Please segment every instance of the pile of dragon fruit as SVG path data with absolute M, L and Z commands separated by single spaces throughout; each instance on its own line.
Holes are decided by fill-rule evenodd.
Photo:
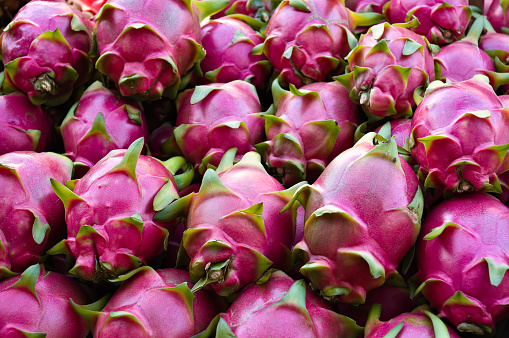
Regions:
M 508 337 L 509 328 L 509 0 L 357 0 L 9 0 L 0 2 L 2 72 L 0 83 L 0 337 L 451 337 Z

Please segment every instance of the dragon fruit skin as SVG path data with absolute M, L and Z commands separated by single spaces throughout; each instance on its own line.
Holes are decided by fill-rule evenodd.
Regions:
M 85 90 L 79 101 L 75 103 L 62 123 L 60 130 L 64 141 L 65 153 L 75 164 L 86 168 L 87 170 L 105 156 L 112 150 L 119 149 L 127 149 L 131 143 L 141 137 L 148 141 L 148 130 L 142 108 L 138 103 L 123 97 L 116 91 L 107 89 L 99 82 L 95 82 Z
M 356 40 L 350 30 L 354 24 L 349 11 L 341 0 L 331 0 L 319 1 L 311 0 L 295 1 L 283 0 L 273 14 L 266 28 L 266 39 L 263 46 L 263 51 L 273 66 L 276 73 L 280 75 L 283 86 L 293 84 L 298 87 L 311 82 L 320 82 L 328 80 L 331 76 L 339 74 L 344 67 L 343 59 L 355 45 Z
M 385 5 L 389 0 L 359 0 L 357 1 L 353 1 L 350 7 L 349 8 L 347 4 L 347 7 L 356 12 L 373 12 L 381 14 L 383 14 L 383 10 Z
M 51 188 L 50 178 L 62 183 L 70 180 L 73 170 L 72 162 L 64 156 L 55 153 L 11 152 L 0 157 L 0 187 L 2 192 L 10 192 L 2 196 L 0 207 L 0 213 L 2 217 L 0 221 L 0 280 L 23 271 L 30 266 L 40 262 L 47 249 L 65 237 L 64 207 Z
M 168 220 L 177 214 L 176 210 L 186 203 L 186 229 L 183 236 L 182 245 L 190 258 L 189 270 L 192 282 L 197 284 L 196 288 L 208 285 L 220 295 L 226 296 L 259 279 L 269 267 L 286 270 L 292 267 L 290 249 L 293 244 L 295 228 L 295 211 L 279 214 L 280 210 L 288 203 L 298 185 L 287 190 L 275 179 L 266 172 L 262 164 L 260 155 L 255 152 L 247 152 L 237 164 L 231 165 L 236 154 L 233 149 L 226 153 L 218 169 L 218 173 L 212 169 L 206 170 L 199 192 L 191 194 L 171 204 L 156 215 L 154 220 Z
M 10 278 L 0 282 L 0 296 L 2 300 L 0 304 L 0 337 L 28 337 L 32 336 L 65 337 L 87 337 L 89 331 L 86 321 L 72 308 L 70 300 L 78 304 L 88 304 L 92 302 L 87 289 L 77 282 L 67 276 L 54 272 L 46 271 L 43 266 L 37 264 L 29 267 L 21 275 Z
M 80 179 L 76 180 L 73 191 L 61 184 L 52 180 L 52 186 L 59 197 L 64 203 L 68 237 L 50 250 L 50 254 L 67 253 L 77 260 L 70 272 L 86 280 L 97 281 L 104 279 L 113 279 L 143 265 L 164 251 L 173 224 L 166 222 L 153 222 L 153 215 L 179 196 L 175 181 L 169 170 L 158 160 L 149 156 L 140 155 L 143 145 L 143 139 L 139 138 L 126 150 L 114 150 L 96 164 Z
M 226 16 L 233 15 L 242 15 L 251 17 L 261 22 L 262 24 L 268 22 L 273 12 L 281 0 L 229 0 L 229 4 L 222 10 L 216 14 L 211 17 L 215 19 Z
M 509 115 L 490 85 L 488 79 L 482 75 L 476 75 L 472 80 L 445 84 L 439 81 L 432 83 L 426 93 L 423 100 L 417 108 L 412 119 L 412 131 L 409 143 L 412 155 L 419 165 L 425 188 L 436 188 L 457 193 L 482 190 L 487 191 L 500 192 L 497 175 L 507 170 L 509 164 L 504 159 L 509 148 Z
M 422 292 L 434 308 L 439 309 L 439 315 L 446 318 L 461 331 L 481 333 L 494 331 L 495 323 L 509 316 L 509 276 L 507 270 L 509 266 L 509 237 L 507 236 L 509 224 L 509 209 L 496 198 L 485 193 L 476 192 L 458 195 L 441 203 L 433 209 L 423 222 L 421 235 L 417 247 L 417 262 L 419 270 L 415 278 L 418 283 L 422 283 L 415 293 Z
M 249 151 L 255 151 L 254 145 L 264 140 L 264 119 L 260 115 L 261 109 L 260 102 L 255 87 L 247 82 L 237 80 L 223 84 L 217 83 L 200 86 L 185 91 L 177 98 L 177 119 L 174 134 L 178 149 L 175 150 L 175 154 L 181 154 L 194 164 L 203 173 L 208 165 L 217 166 L 225 152 L 234 147 L 238 149 L 237 153 L 238 157 Z
M 508 23 L 508 7 L 506 2 L 499 0 L 483 0 L 483 12 L 487 17 L 490 23 L 497 32 L 502 33 L 506 33 L 509 26 Z
M 288 337 L 357 337 L 362 333 L 362 329 L 349 318 L 334 312 L 330 305 L 314 293 L 302 280 L 296 281 L 280 271 L 276 270 L 267 273 L 269 277 L 264 276 L 263 282 L 248 285 L 230 307 L 227 312 L 221 315 L 216 332 L 218 337 Z
M 5 93 L 21 91 L 27 94 L 32 102 L 37 105 L 44 104 L 55 106 L 64 103 L 70 96 L 75 88 L 85 83 L 91 75 L 92 64 L 88 54 L 92 46 L 92 40 L 93 24 L 79 11 L 74 9 L 63 0 L 52 0 L 40 1 L 33 1 L 22 7 L 13 20 L 6 28 L 0 37 L 2 60 L 5 66 L 4 79 L 1 90 Z
M 290 84 L 290 91 L 283 90 L 275 79 L 272 89 L 275 100 L 275 115 L 264 115 L 267 141 L 255 146 L 263 156 L 269 168 L 277 169 L 277 176 L 282 176 L 283 185 L 288 187 L 304 180 L 314 182 L 330 161 L 343 151 L 353 146 L 353 137 L 356 127 L 361 123 L 361 115 L 357 106 L 349 97 L 349 92 L 340 84 L 336 82 L 319 82 L 306 85 L 298 89 Z
M 53 121 L 49 113 L 44 110 L 39 106 L 34 105 L 25 94 L 17 92 L 0 96 L 0 123 L 3 127 L 0 136 L 0 155 L 15 151 L 35 151 L 42 152 L 48 150 L 53 136 Z
M 271 67 L 269 62 L 263 54 L 251 54 L 252 48 L 264 42 L 263 37 L 252 28 L 242 21 L 228 17 L 222 17 L 208 22 L 201 27 L 202 45 L 206 53 L 205 57 L 200 63 L 201 71 L 206 79 L 213 83 L 224 83 L 236 80 L 244 80 L 249 82 L 259 88 L 264 87 L 271 72 Z
M 298 199 L 305 209 L 305 217 L 306 221 L 303 240 L 295 246 L 293 253 L 295 258 L 305 263 L 299 271 L 310 280 L 314 290 L 319 290 L 324 297 L 330 299 L 338 298 L 345 302 L 357 304 L 365 302 L 366 292 L 383 284 L 386 279 L 398 274 L 396 268 L 415 241 L 419 232 L 423 205 L 423 198 L 417 177 L 410 166 L 398 156 L 397 147 L 393 140 L 374 145 L 376 133 L 368 133 L 351 148 L 338 155 L 327 167 L 315 183 L 300 187 L 289 204 Z
M 414 92 L 422 92 L 429 83 L 434 80 L 434 63 L 429 44 L 425 39 L 407 28 L 389 24 L 385 22 L 371 27 L 366 34 L 361 37 L 358 44 L 347 57 L 348 62 L 347 73 L 334 78 L 350 90 L 350 96 L 354 102 L 360 104 L 371 121 L 379 120 L 387 116 L 394 118 L 406 116 L 412 116 L 415 105 Z
M 471 15 L 468 0 L 430 0 L 425 2 L 418 0 L 391 0 L 385 8 L 384 13 L 387 19 L 391 24 L 409 22 L 414 15 L 419 21 L 420 25 L 411 29 L 416 33 L 424 36 L 431 42 L 440 46 L 454 42 L 462 36 L 469 22 Z
M 193 294 L 190 290 L 192 288 L 187 271 L 175 269 L 161 269 L 155 270 L 150 267 L 146 266 L 135 270 L 128 279 L 124 281 L 102 310 L 96 312 L 88 311 L 86 307 L 74 306 L 91 325 L 94 337 L 125 337 L 129 336 L 144 337 L 191 337 L 206 330 L 209 324 L 217 314 L 227 309 L 226 301 L 210 291 L 200 290 Z
M 381 310 L 379 304 L 374 304 L 372 308 L 366 325 L 364 337 L 369 338 L 395 337 L 402 338 L 426 337 L 427 338 L 460 338 L 460 335 L 454 331 L 451 327 L 447 325 L 438 317 L 424 307 L 417 308 L 414 311 L 401 314 L 387 321 L 380 321 L 378 318 Z
M 180 83 L 180 79 L 196 62 L 204 57 L 204 53 L 200 43 L 200 27 L 198 13 L 191 1 L 171 0 L 172 1 L 143 0 L 142 2 L 135 0 L 110 0 L 101 9 L 96 18 L 96 29 L 94 35 L 97 42 L 99 58 L 96 63 L 96 68 L 103 74 L 112 79 L 124 96 L 133 96 L 139 99 L 158 99 L 164 96 L 174 98 Z

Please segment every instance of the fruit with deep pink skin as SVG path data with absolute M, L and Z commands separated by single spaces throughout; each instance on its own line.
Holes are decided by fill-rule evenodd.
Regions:
M 505 93 L 509 91 L 509 67 L 509 35 L 502 33 L 495 32 L 492 26 L 487 23 L 485 16 L 484 26 L 487 32 L 480 37 L 479 47 L 492 58 L 497 73 L 488 72 L 484 73 L 490 78 L 490 82 L 496 91 L 501 84 Z
M 494 197 L 485 193 L 474 193 L 458 195 L 437 205 L 423 221 L 421 236 L 417 245 L 417 262 L 419 270 L 415 277 L 415 281 L 422 284 L 417 288 L 416 293 L 422 292 L 434 308 L 439 309 L 439 315 L 446 318 L 462 332 L 489 333 L 495 329 L 495 323 L 509 317 L 509 299 L 507 291 L 509 287 L 509 208 Z
M 448 44 L 461 38 L 469 22 L 471 15 L 468 0 L 430 0 L 424 2 L 420 0 L 391 0 L 385 8 L 384 13 L 387 19 L 391 24 L 409 22 L 415 16 L 421 24 L 411 29 L 416 33 L 424 36 L 431 42 L 435 44 L 442 45 Z
M 249 82 L 258 87 L 264 87 L 271 72 L 271 67 L 269 62 L 263 54 L 251 54 L 252 49 L 263 42 L 264 38 L 252 28 L 242 21 L 228 17 L 222 17 L 208 22 L 202 26 L 201 31 L 202 41 L 202 45 L 206 53 L 205 58 L 200 62 L 199 66 L 205 79 L 213 83 L 224 83 L 236 80 L 244 80 Z
M 174 134 L 174 139 L 170 138 L 165 146 L 171 147 L 172 143 L 177 145 L 179 149 L 167 150 L 172 155 L 182 154 L 203 174 L 208 165 L 217 166 L 225 152 L 234 147 L 238 149 L 237 154 L 239 158 L 249 151 L 255 150 L 254 145 L 264 140 L 264 120 L 260 113 L 261 109 L 260 102 L 255 87 L 247 82 L 237 80 L 227 83 L 217 83 L 199 86 L 185 91 L 177 98 L 177 119 Z
M 60 128 L 64 143 L 65 153 L 75 164 L 84 167 L 86 171 L 111 151 L 117 149 L 127 149 L 130 144 L 142 136 L 148 142 L 148 130 L 142 108 L 138 103 L 123 97 L 116 91 L 107 89 L 98 81 L 87 88 L 79 100 L 73 105 Z
M 378 338 L 387 337 L 410 338 L 418 337 L 437 338 L 461 338 L 452 328 L 447 325 L 438 317 L 429 310 L 426 306 L 418 308 L 411 312 L 401 314 L 389 320 L 383 321 L 378 320 L 382 309 L 379 304 L 374 304 L 370 312 L 367 324 L 365 330 L 364 338 Z
M 2 300 L 0 304 L 0 336 L 5 337 L 87 337 L 89 330 L 85 321 L 72 307 L 71 302 L 79 304 L 89 304 L 92 300 L 87 289 L 74 280 L 64 275 L 54 272 L 46 271 L 43 266 L 37 264 L 29 267 L 19 276 L 12 277 L 0 282 L 0 296 Z
M 53 153 L 13 152 L 0 156 L 0 188 L 3 193 L 0 199 L 0 250 L 0 280 L 21 272 L 31 265 L 41 262 L 46 250 L 65 237 L 64 207 L 51 187 L 50 178 L 62 183 L 70 180 L 73 170 L 72 162 L 64 156 Z
M 306 221 L 303 240 L 295 246 L 293 253 L 295 258 L 303 262 L 300 272 L 310 280 L 313 287 L 328 299 L 338 298 L 349 303 L 364 303 L 367 291 L 382 285 L 386 279 L 398 274 L 396 268 L 413 245 L 418 236 L 423 206 L 423 199 L 417 176 L 406 162 L 399 157 L 396 143 L 392 139 L 376 145 L 376 133 L 368 133 L 351 148 L 338 155 L 327 167 L 315 183 L 300 187 L 287 207 L 297 200 L 304 206 Z
M 98 49 L 98 58 L 95 67 L 114 82 L 123 96 L 133 96 L 139 99 L 159 99 L 164 95 L 172 98 L 176 95 L 182 76 L 198 61 L 204 58 L 204 53 L 200 43 L 200 29 L 198 12 L 193 1 L 172 0 L 168 1 L 148 0 L 110 0 L 101 9 L 96 18 L 96 27 L 94 35 Z
M 155 215 L 154 220 L 170 220 L 180 216 L 186 216 L 186 229 L 183 235 L 182 246 L 190 258 L 189 270 L 196 289 L 209 285 L 220 295 L 226 296 L 259 279 L 269 267 L 286 270 L 292 267 L 290 248 L 293 244 L 295 228 L 295 208 L 290 212 L 278 213 L 290 199 L 298 185 L 287 190 L 275 179 L 264 170 L 259 153 L 249 152 L 242 157 L 241 161 L 233 165 L 235 148 L 225 153 L 217 171 L 209 168 L 205 173 L 199 192 L 190 194 L 176 201 Z
M 103 309 L 99 311 L 89 311 L 86 306 L 72 305 L 87 320 L 92 328 L 94 337 L 124 337 L 128 336 L 143 337 L 190 337 L 205 331 L 215 316 L 227 309 L 227 302 L 211 291 L 199 290 L 193 294 L 190 290 L 192 288 L 187 271 L 176 269 L 154 269 L 147 266 L 138 269 L 129 274 L 128 279 L 124 280 L 120 287 L 114 294 Z
M 356 127 L 361 121 L 361 115 L 357 106 L 349 97 L 349 92 L 340 84 L 336 82 L 321 82 L 309 84 L 298 89 L 290 84 L 290 91 L 283 90 L 276 79 L 272 86 L 275 113 L 263 115 L 265 119 L 265 132 L 268 140 L 255 146 L 261 154 L 268 167 L 275 171 L 273 175 L 281 178 L 283 185 L 288 187 L 304 180 L 313 183 L 322 172 L 331 160 L 339 154 L 353 145 L 353 137 Z
M 270 271 L 262 280 L 245 288 L 226 313 L 221 314 L 216 333 L 218 337 L 297 337 L 357 337 L 362 333 L 362 329 L 351 319 L 334 312 L 331 306 L 315 294 L 303 280 L 296 281 L 280 271 Z
M 412 119 L 412 132 L 409 141 L 410 151 L 420 167 L 419 173 L 423 180 L 425 188 L 436 188 L 455 193 L 475 191 L 501 192 L 497 176 L 509 168 L 509 161 L 504 159 L 509 148 L 509 110 L 505 109 L 484 75 L 476 75 L 472 80 L 445 84 L 440 81 L 433 82 L 427 90 L 423 100 L 417 108 Z
M 353 3 L 349 7 L 347 3 L 347 7 L 356 12 L 374 12 L 378 13 L 383 14 L 383 10 L 384 6 L 389 0 L 359 0 L 357 1 L 353 1 Z
M 429 82 L 434 81 L 434 63 L 429 44 L 427 40 L 405 27 L 412 27 L 416 23 L 411 23 L 403 26 L 391 25 L 385 22 L 371 27 L 366 34 L 361 37 L 358 44 L 347 57 L 348 63 L 346 74 L 334 78 L 345 85 L 350 92 L 350 96 L 354 102 L 360 104 L 371 121 L 379 120 L 387 116 L 394 118 L 406 116 L 412 116 L 416 103 L 413 95 L 423 93 Z
M 60 105 L 69 99 L 75 88 L 83 84 L 89 79 L 92 69 L 92 62 L 88 55 L 92 46 L 92 40 L 93 24 L 79 11 L 73 8 L 62 0 L 49 0 L 43 1 L 35 0 L 22 7 L 13 20 L 6 28 L 0 37 L 2 49 L 2 60 L 5 66 L 4 79 L 2 86 L 2 93 L 8 93 L 18 91 L 26 93 L 34 104 Z
M 367 26 L 380 21 L 383 17 L 376 13 L 368 13 L 368 20 L 361 19 L 360 15 L 347 9 L 342 0 L 304 0 L 296 1 L 284 0 L 279 5 L 272 16 L 266 28 L 266 40 L 260 48 L 265 54 L 274 67 L 276 73 L 280 75 L 283 87 L 293 84 L 297 87 L 314 82 L 320 82 L 330 80 L 332 76 L 340 74 L 344 68 L 344 58 L 356 44 L 356 40 L 351 31 L 358 25 Z
M 502 0 L 483 0 L 483 12 L 487 17 L 487 18 L 496 31 L 502 33 L 507 33 L 509 28 L 508 13 L 509 6 L 507 2 Z
M 52 185 L 59 198 L 64 202 L 68 236 L 48 252 L 52 254 L 66 253 L 76 259 L 76 265 L 69 271 L 86 280 L 97 281 L 104 279 L 113 279 L 143 265 L 164 251 L 170 233 L 175 224 L 167 222 L 156 222 L 152 220 L 154 214 L 179 197 L 178 189 L 172 173 L 163 163 L 153 157 L 140 155 L 143 145 L 143 139 L 139 138 L 126 150 L 114 150 L 96 164 L 80 179 L 69 185 L 73 190 L 53 180 Z
M 242 15 L 251 17 L 255 19 L 263 24 L 268 22 L 273 12 L 280 2 L 282 0 L 228 0 L 229 4 L 222 10 L 216 14 L 211 17 L 215 19 L 222 17 L 231 15 L 235 16 L 238 15 Z
M 53 134 L 53 120 L 48 112 L 43 109 L 39 106 L 34 105 L 25 94 L 19 92 L 0 96 L 0 124 L 2 127 L 2 133 L 0 133 L 0 155 L 15 151 L 32 151 L 43 152 L 48 151 Z

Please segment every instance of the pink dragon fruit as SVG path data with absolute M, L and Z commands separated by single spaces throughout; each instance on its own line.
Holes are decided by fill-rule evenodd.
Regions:
M 86 171 L 111 151 L 117 149 L 127 149 L 132 142 L 141 137 L 148 141 L 148 130 L 142 108 L 139 104 L 126 98 L 120 96 L 118 92 L 107 89 L 98 81 L 87 88 L 79 100 L 73 105 L 60 128 L 65 148 L 65 155 L 75 162 L 76 166 L 84 167 L 82 171 Z
M 2 93 L 8 93 L 18 91 L 26 93 L 34 104 L 59 105 L 68 100 L 75 88 L 83 84 L 89 79 L 92 69 L 92 64 L 88 54 L 92 46 L 92 38 L 93 24 L 80 11 L 76 10 L 62 0 L 36 0 L 29 3 L 22 8 L 0 36 L 2 60 L 5 66 L 4 79 L 2 86 Z
M 228 17 L 223 17 L 215 20 L 211 20 L 202 26 L 201 30 L 202 40 L 202 45 L 206 53 L 205 58 L 200 62 L 199 66 L 206 80 L 218 83 L 224 83 L 236 80 L 245 80 L 260 88 L 264 87 L 271 72 L 271 67 L 269 62 L 263 54 L 259 55 L 251 54 L 252 49 L 264 41 L 263 37 L 247 24 L 241 21 Z
M 418 308 L 413 311 L 399 315 L 387 321 L 379 321 L 381 310 L 380 304 L 374 304 L 370 312 L 364 335 L 365 338 L 378 338 L 387 337 L 410 338 L 418 337 L 435 338 L 460 338 L 460 335 L 447 325 L 438 317 L 428 310 L 426 306 Z
M 462 36 L 469 22 L 471 15 L 468 0 L 430 0 L 426 1 L 416 0 L 390 0 L 385 8 L 384 13 L 387 19 L 391 24 L 409 22 L 414 17 L 418 19 L 421 24 L 411 29 L 416 33 L 424 36 L 431 42 L 440 45 L 444 45 L 454 42 Z
M 247 82 L 238 80 L 224 84 L 218 83 L 200 86 L 185 91 L 178 96 L 177 103 L 178 114 L 174 134 L 174 139 L 170 138 L 167 142 L 168 147 L 175 143 L 179 149 L 168 149 L 169 155 L 178 155 L 182 154 L 203 174 L 209 165 L 217 166 L 225 152 L 234 147 L 238 149 L 237 153 L 239 157 L 249 151 L 255 150 L 254 145 L 264 140 L 264 120 L 260 113 L 261 109 L 260 102 L 255 87 Z
M 133 96 L 139 99 L 160 99 L 163 95 L 171 98 L 175 97 L 183 75 L 192 68 L 195 63 L 203 58 L 205 54 L 200 44 L 200 20 L 196 6 L 200 4 L 204 6 L 210 1 L 205 2 L 176 0 L 165 1 L 151 0 L 110 0 L 101 9 L 96 18 L 96 28 L 94 36 L 97 42 L 99 58 L 96 63 L 96 68 L 102 73 L 111 78 L 124 96 Z
M 108 0 L 66 0 L 66 3 L 67 2 L 73 6 L 75 6 L 83 12 L 87 16 L 93 17 L 94 16 L 99 12 L 102 7 L 107 1 Z
M 0 189 L 3 193 L 0 204 L 0 268 L 0 280 L 23 271 L 31 265 L 41 262 L 46 250 L 65 237 L 64 207 L 51 188 L 50 178 L 62 183 L 71 179 L 73 169 L 72 162 L 64 156 L 53 153 L 11 152 L 0 157 Z
M 409 141 L 410 151 L 420 167 L 420 175 L 425 181 L 423 187 L 443 189 L 449 192 L 457 193 L 483 190 L 501 193 L 497 175 L 509 169 L 509 161 L 503 161 L 509 148 L 509 115 L 484 75 L 476 75 L 472 80 L 445 84 L 439 81 L 432 82 L 427 90 L 423 100 L 417 108 L 412 121 L 412 132 Z
M 182 246 L 190 257 L 189 270 L 196 289 L 209 285 L 220 295 L 226 296 L 259 279 L 269 267 L 285 270 L 291 267 L 291 254 L 290 249 L 293 243 L 295 228 L 295 218 L 294 211 L 281 214 L 277 213 L 287 204 L 298 185 L 285 191 L 281 184 L 267 173 L 261 163 L 260 155 L 255 152 L 249 152 L 242 157 L 241 161 L 234 165 L 235 148 L 225 154 L 216 172 L 212 169 L 206 170 L 199 192 L 190 194 L 176 201 L 155 215 L 154 220 L 159 221 L 171 220 L 180 215 L 187 216 L 186 229 L 183 236 Z
M 49 113 L 39 106 L 34 105 L 25 94 L 19 92 L 0 96 L 0 125 L 2 125 L 2 133 L 0 133 L 0 155 L 15 151 L 35 151 L 42 152 L 48 150 L 53 136 L 53 121 Z
M 505 33 L 509 33 L 509 17 L 508 15 L 509 5 L 507 1 L 501 0 L 483 0 L 483 12 L 487 17 L 490 23 L 494 28 L 498 32 Z
M 470 194 L 458 195 L 439 204 L 423 221 L 421 237 L 417 247 L 417 261 L 419 270 L 415 278 L 417 283 L 423 283 L 417 288 L 416 293 L 422 292 L 434 308 L 439 309 L 439 315 L 446 318 L 461 331 L 480 334 L 493 332 L 496 322 L 509 317 L 509 271 L 509 209 L 496 198 L 484 193 L 475 192 Z
M 301 0 L 297 1 L 283 0 L 275 11 L 266 28 L 266 40 L 260 47 L 274 67 L 276 73 L 280 75 L 283 86 L 293 84 L 297 87 L 313 82 L 319 82 L 330 80 L 331 76 L 339 75 L 344 68 L 344 58 L 356 44 L 356 40 L 351 31 L 358 25 L 367 26 L 380 21 L 383 17 L 376 13 L 367 13 L 362 16 L 347 9 L 342 0 Z
M 364 303 L 367 291 L 382 285 L 387 278 L 398 275 L 396 268 L 413 245 L 419 233 L 423 204 L 423 199 L 417 176 L 409 165 L 399 157 L 396 144 L 393 139 L 375 145 L 376 133 L 368 133 L 351 148 L 338 155 L 327 167 L 314 184 L 300 187 L 287 207 L 291 205 L 298 199 L 305 209 L 305 218 L 304 239 L 294 247 L 294 257 L 305 263 L 299 271 L 311 281 L 313 288 L 320 291 L 325 298 L 342 300 L 349 303 Z
M 175 269 L 163 269 L 155 270 L 146 266 L 138 269 L 129 274 L 129 278 L 123 282 L 103 309 L 99 311 L 89 311 L 86 306 L 73 305 L 82 316 L 87 319 L 92 329 L 94 337 L 168 337 L 183 338 L 190 337 L 205 331 L 215 316 L 228 308 L 224 299 L 209 291 L 203 290 L 198 291 L 193 294 L 190 290 L 192 288 L 187 271 Z
M 66 253 L 78 260 L 70 272 L 86 280 L 99 281 L 103 279 L 113 279 L 143 265 L 163 252 L 174 224 L 166 222 L 156 222 L 152 220 L 154 214 L 179 197 L 178 188 L 172 174 L 163 163 L 152 157 L 140 155 L 143 145 L 143 139 L 139 138 L 126 150 L 114 150 L 95 165 L 80 179 L 68 186 L 75 185 L 73 190 L 52 179 L 52 185 L 56 193 L 64 203 L 68 237 L 50 250 L 50 254 Z
M 445 82 L 446 79 L 452 82 L 458 82 L 468 80 L 477 74 L 485 74 L 485 71 L 495 72 L 495 67 L 493 62 L 489 55 L 478 46 L 479 39 L 483 29 L 483 25 L 484 17 L 479 17 L 471 27 L 466 37 L 450 44 L 442 47 L 441 51 L 434 55 L 435 62 L 438 64 L 441 72 L 441 80 Z
M 46 271 L 43 266 L 37 264 L 29 267 L 20 275 L 0 282 L 0 322 L 0 337 L 87 337 L 89 330 L 85 321 L 72 307 L 71 302 L 79 304 L 87 304 L 93 301 L 86 290 L 81 284 L 66 276 L 53 272 Z
M 366 34 L 361 37 L 358 44 L 347 57 L 348 63 L 346 74 L 334 78 L 345 85 L 350 91 L 352 100 L 362 106 L 369 119 L 373 121 L 386 117 L 397 118 L 404 116 L 412 116 L 416 103 L 413 95 L 423 92 L 429 82 L 434 80 L 434 63 L 429 44 L 426 39 L 404 27 L 387 23 L 381 23 L 370 28 Z M 413 23 L 403 26 L 412 27 Z
M 484 26 L 487 32 L 480 37 L 479 47 L 492 58 L 496 72 L 482 72 L 490 78 L 490 82 L 496 91 L 502 85 L 504 92 L 509 92 L 509 35 L 502 33 L 497 33 L 487 21 L 485 17 Z
M 253 18 L 258 21 L 263 25 L 264 23 L 268 22 L 273 12 L 282 0 L 227 0 L 229 3 L 225 8 L 216 14 L 211 17 L 215 19 L 226 16 L 234 16 L 232 17 L 247 16 Z
M 262 155 L 267 165 L 275 171 L 276 176 L 281 177 L 283 184 L 288 187 L 304 180 L 313 182 L 322 172 L 330 161 L 343 151 L 352 147 L 355 129 L 361 120 L 357 105 L 348 97 L 349 93 L 342 85 L 336 82 L 327 83 L 323 82 L 309 84 L 298 89 L 290 84 L 290 91 L 283 90 L 276 79 L 272 86 L 275 114 L 262 115 L 266 120 L 265 129 L 268 141 L 259 144 L 255 147 Z
M 385 5 L 390 0 L 358 0 L 356 1 L 352 1 L 352 4 L 347 8 L 349 8 L 355 12 L 373 12 L 383 14 L 383 10 Z
M 295 281 L 284 273 L 276 270 L 268 272 L 262 281 L 248 286 L 233 303 L 226 313 L 222 314 L 217 327 L 216 337 L 309 337 L 357 337 L 362 333 L 362 329 L 351 319 L 334 312 L 331 306 L 317 295 L 305 284 L 304 280 Z
M 161 160 L 166 160 L 170 157 L 166 154 L 164 143 L 173 135 L 174 127 L 172 123 L 166 122 L 152 132 L 150 137 L 149 146 L 150 151 L 151 155 Z
M 400 118 L 402 119 L 391 120 L 383 125 L 375 129 L 375 132 L 386 140 L 387 140 L 393 137 L 398 147 L 398 151 L 400 156 L 408 163 L 412 166 L 414 166 L 418 163 L 412 158 L 409 148 L 409 141 L 411 130 L 411 118 Z

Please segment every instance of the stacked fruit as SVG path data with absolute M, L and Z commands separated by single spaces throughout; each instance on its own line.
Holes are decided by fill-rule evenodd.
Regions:
M 501 0 L 479 2 L 392 0 L 379 1 L 307 0 L 45 0 L 0 1 L 5 29 L 0 37 L 3 68 L 0 101 L 0 204 L 0 336 L 127 337 L 468 337 L 475 335 L 502 337 L 509 335 L 509 99 L 505 94 L 509 87 L 509 5 Z

